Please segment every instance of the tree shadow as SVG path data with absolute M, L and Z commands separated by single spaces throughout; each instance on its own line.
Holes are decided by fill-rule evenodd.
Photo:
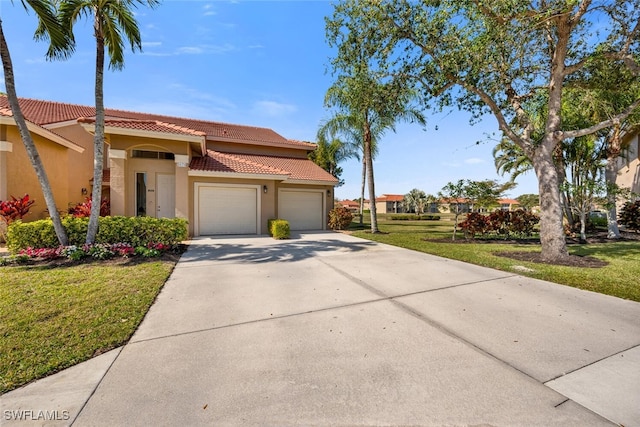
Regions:
M 250 263 L 285 262 L 294 262 L 312 258 L 319 255 L 340 252 L 358 252 L 376 246 L 376 242 L 366 241 L 348 242 L 333 238 L 321 238 L 316 240 L 294 236 L 287 240 L 276 240 L 269 237 L 250 237 L 246 243 L 242 242 L 243 237 L 235 237 L 227 239 L 213 238 L 199 239 L 192 242 L 180 259 L 180 264 L 186 264 L 205 261 L 212 261 Z

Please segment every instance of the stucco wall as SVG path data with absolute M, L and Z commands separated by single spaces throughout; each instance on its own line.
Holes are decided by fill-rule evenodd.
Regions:
M 12 151 L 6 153 L 6 162 L 7 192 L 9 196 L 21 197 L 25 194 L 29 194 L 30 198 L 36 201 L 31 209 L 30 213 L 24 220 L 29 221 L 48 217 L 48 211 L 38 179 L 29 159 L 16 126 L 6 126 L 6 139 L 13 144 Z M 51 186 L 58 211 L 65 211 L 69 208 L 68 173 L 69 159 L 68 155 L 69 149 L 58 144 L 45 139 L 37 135 L 33 135 L 34 141 L 48 177 Z
M 235 153 L 258 154 L 272 156 L 303 158 L 307 158 L 307 152 L 304 150 L 273 147 L 258 145 L 221 142 L 217 142 L 207 141 L 207 148 L 212 150 L 226 152 Z
M 64 137 L 85 149 L 84 153 L 79 153 L 73 150 L 68 150 L 68 158 L 69 164 L 73 166 L 68 173 L 68 199 L 71 204 L 75 204 L 83 202 L 91 193 L 91 180 L 93 177 L 93 158 L 94 154 L 93 141 L 93 136 L 77 123 L 73 123 L 62 127 L 57 127 L 51 130 Z M 82 194 L 82 188 L 87 189 L 87 195 Z
M 636 133 L 632 138 L 627 149 L 623 152 L 623 156 L 619 159 L 619 172 L 616 181 L 617 184 L 622 187 L 631 189 L 631 191 L 637 194 L 640 194 L 640 151 L 639 142 L 640 136 Z

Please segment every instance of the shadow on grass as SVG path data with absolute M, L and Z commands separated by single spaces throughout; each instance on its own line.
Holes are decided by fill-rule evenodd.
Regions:
M 640 242 L 635 242 L 625 241 L 627 242 L 622 242 L 599 244 L 588 244 L 571 248 L 570 249 L 573 254 L 581 256 L 591 256 L 607 258 L 636 258 L 640 261 Z

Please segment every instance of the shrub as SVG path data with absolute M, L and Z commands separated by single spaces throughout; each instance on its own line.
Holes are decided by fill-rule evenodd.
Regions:
M 27 193 L 21 198 L 17 199 L 13 196 L 10 196 L 12 200 L 0 201 L 0 217 L 8 224 L 16 220 L 21 219 L 28 214 L 30 207 L 36 202 L 30 199 Z
M 489 225 L 489 218 L 482 214 L 473 212 L 468 214 L 465 220 L 459 224 L 460 227 L 464 232 L 466 238 L 470 237 L 473 238 L 478 234 L 484 235 L 490 230 Z
M 467 219 L 459 225 L 465 232 L 465 236 L 470 236 L 474 239 L 477 234 L 485 235 L 492 234 L 505 238 L 515 237 L 524 238 L 533 235 L 535 225 L 539 222 L 539 217 L 533 213 L 522 210 L 510 211 L 505 211 L 499 210 L 486 215 L 474 212 L 467 214 Z
M 164 218 L 160 219 L 149 217 L 100 217 L 99 222 L 99 229 L 96 239 L 96 243 L 115 244 L 127 244 L 133 247 L 141 246 L 146 247 L 151 243 L 173 246 L 188 238 L 187 221 L 179 218 L 171 219 Z M 13 254 L 28 247 L 37 248 L 56 248 L 59 244 L 51 220 L 47 219 L 26 223 L 17 221 L 9 226 L 7 238 L 7 247 Z M 69 238 L 69 245 L 81 246 L 85 244 L 88 222 L 89 218 L 77 218 L 68 215 L 62 221 Z
M 74 206 L 68 209 L 68 213 L 73 216 L 79 218 L 89 217 L 91 212 L 92 201 L 92 197 L 87 197 L 83 203 L 79 203 Z M 110 215 L 110 204 L 109 200 L 101 199 L 100 214 L 101 217 Z
M 270 219 L 268 222 L 269 235 L 276 239 L 288 239 L 290 236 L 290 226 L 287 220 L 280 219 Z
M 353 219 L 353 215 L 347 208 L 340 206 L 332 209 L 329 213 L 328 226 L 333 230 L 343 230 L 349 227 Z
M 619 217 L 619 223 L 636 232 L 640 231 L 640 200 L 638 200 L 634 202 L 627 202 L 623 207 L 620 212 Z
M 28 194 L 25 194 L 22 198 L 18 199 L 11 195 L 12 200 L 0 201 L 0 241 L 6 241 L 7 226 L 16 220 L 21 219 L 28 214 L 30 208 L 35 202 L 34 200 L 30 200 Z

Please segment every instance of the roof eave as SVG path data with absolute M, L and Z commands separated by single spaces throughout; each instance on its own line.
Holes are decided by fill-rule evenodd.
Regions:
M 188 170 L 188 176 L 199 177 L 223 178 L 242 179 L 251 179 L 272 180 L 283 181 L 288 179 L 288 175 L 276 174 L 259 174 L 231 172 L 210 171 L 194 170 Z
M 317 185 L 323 185 L 323 186 L 327 185 L 334 186 L 338 184 L 338 181 L 320 180 L 315 180 L 293 179 L 288 179 L 284 181 L 284 183 L 289 184 L 296 184 Z
M 32 122 L 25 120 L 27 127 L 29 131 L 42 137 L 50 140 L 58 144 L 82 154 L 85 150 L 84 148 Z M 17 124 L 13 117 L 4 116 L 0 116 L 0 124 L 11 125 L 17 126 Z
M 203 136 L 190 135 L 160 132 L 134 129 L 130 129 L 105 125 L 105 134 L 129 136 L 147 138 L 163 139 L 168 140 L 186 142 L 193 142 L 203 144 L 204 140 Z M 95 124 L 79 122 L 86 131 L 90 133 L 95 133 Z

